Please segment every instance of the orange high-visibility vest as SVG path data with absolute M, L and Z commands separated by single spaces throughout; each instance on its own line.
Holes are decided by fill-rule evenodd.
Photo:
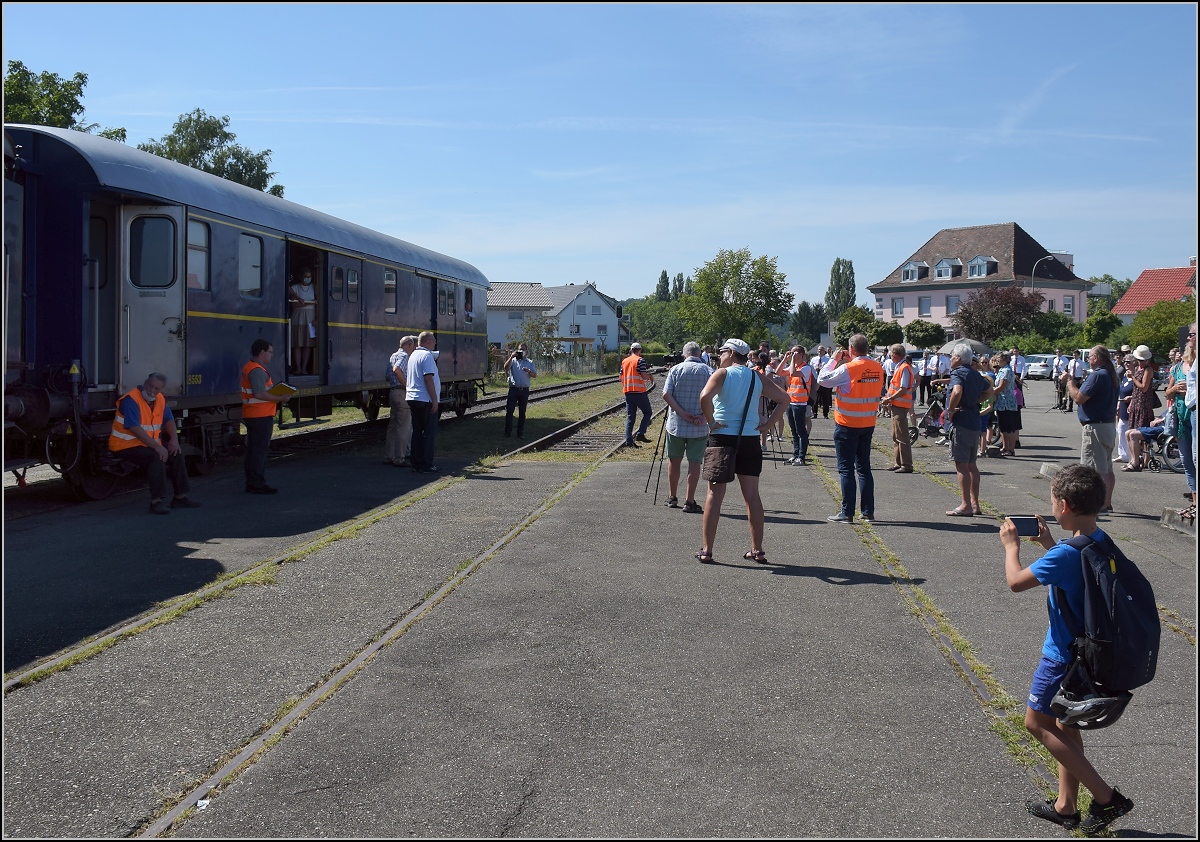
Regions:
M 166 397 L 160 394 L 152 406 L 145 400 L 139 388 L 135 388 L 118 401 L 117 410 L 113 423 L 109 441 L 109 450 L 113 452 L 145 445 L 127 429 L 120 405 L 125 398 L 132 398 L 138 406 L 140 417 L 140 426 L 155 442 L 160 440 L 166 404 Z
M 276 412 L 276 403 L 255 398 L 251 386 L 249 375 L 252 370 L 259 368 L 266 372 L 265 367 L 253 360 L 249 360 L 241 372 L 241 386 L 242 412 L 243 418 L 254 418 L 273 417 Z M 268 372 L 267 377 L 266 388 L 270 389 L 273 385 L 273 381 Z
M 798 373 L 788 378 L 788 388 L 789 402 L 792 404 L 808 404 L 811 381 L 811 376 L 807 381 Z M 803 366 L 798 370 L 802 372 Z
M 897 409 L 910 410 L 912 406 L 912 385 L 914 381 L 911 363 L 906 360 L 895 367 L 892 377 L 890 389 L 888 394 L 892 398 L 891 405 Z M 905 389 L 901 387 L 903 373 L 906 368 L 909 374 L 909 387 Z
M 850 392 L 844 395 L 839 387 L 833 390 L 835 423 L 848 427 L 862 428 L 875 426 L 884 377 L 883 367 L 876 361 L 866 357 L 853 360 L 845 365 L 851 380 Z
M 635 354 L 631 354 L 622 361 L 621 374 L 621 381 L 623 392 L 648 392 L 648 385 L 646 377 L 636 369 L 642 357 Z

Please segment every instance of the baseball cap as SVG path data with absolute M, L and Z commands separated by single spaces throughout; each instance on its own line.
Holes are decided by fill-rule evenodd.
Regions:
M 740 339 L 733 338 L 725 341 L 721 346 L 719 350 L 730 350 L 740 355 L 747 356 L 751 350 L 747 343 Z
M 631 351 L 636 349 L 640 350 L 642 347 L 640 343 L 635 342 L 631 344 L 630 349 Z

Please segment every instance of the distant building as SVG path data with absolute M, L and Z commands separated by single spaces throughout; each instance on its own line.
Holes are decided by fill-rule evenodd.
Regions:
M 998 224 L 941 230 L 883 280 L 867 287 L 875 298 L 875 316 L 877 320 L 896 321 L 903 327 L 917 318 L 938 324 L 945 329 L 949 339 L 958 338 L 951 318 L 971 293 L 983 288 L 1018 283 L 1045 296 L 1043 310 L 1061 312 L 1079 324 L 1087 319 L 1086 297 L 1092 283 L 1075 275 L 1073 271 L 1073 255 L 1048 251 L 1015 223 Z
M 1163 301 L 1182 301 L 1195 291 L 1197 258 L 1193 255 L 1188 266 L 1173 268 L 1145 269 L 1113 308 L 1112 312 L 1120 317 L 1124 324 L 1130 324 L 1137 313 Z
M 547 314 L 558 321 L 558 334 L 556 338 L 565 353 L 581 348 L 587 350 L 616 350 L 620 342 L 626 341 L 620 331 L 624 325 L 618 321 L 616 300 L 600 292 L 591 281 L 581 285 L 571 284 L 544 288 L 553 303 Z
M 525 318 L 531 314 L 545 316 L 553 307 L 552 300 L 540 283 L 502 282 L 492 281 L 488 295 L 488 342 L 493 345 L 504 345 L 508 343 L 508 334 L 517 329 Z

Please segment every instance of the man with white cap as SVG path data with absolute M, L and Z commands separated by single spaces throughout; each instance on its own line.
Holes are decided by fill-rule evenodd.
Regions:
M 635 441 L 651 442 L 645 434 L 649 426 L 652 413 L 648 393 L 655 383 L 649 364 L 642 355 L 642 346 L 635 341 L 630 347 L 630 355 L 622 361 L 620 378 L 626 403 L 627 415 L 625 434 L 625 445 L 636 447 Z M 633 435 L 633 427 L 639 408 L 643 414 L 636 436 Z

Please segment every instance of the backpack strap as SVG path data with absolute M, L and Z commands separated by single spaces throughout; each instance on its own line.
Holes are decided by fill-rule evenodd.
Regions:
M 1054 589 L 1056 593 L 1056 602 L 1065 623 L 1073 638 L 1077 639 L 1084 634 L 1080 623 L 1075 617 L 1070 608 L 1065 590 L 1056 585 Z M 1064 542 L 1070 546 L 1080 551 L 1081 555 L 1090 546 L 1097 542 L 1088 535 L 1081 535 L 1070 538 Z

